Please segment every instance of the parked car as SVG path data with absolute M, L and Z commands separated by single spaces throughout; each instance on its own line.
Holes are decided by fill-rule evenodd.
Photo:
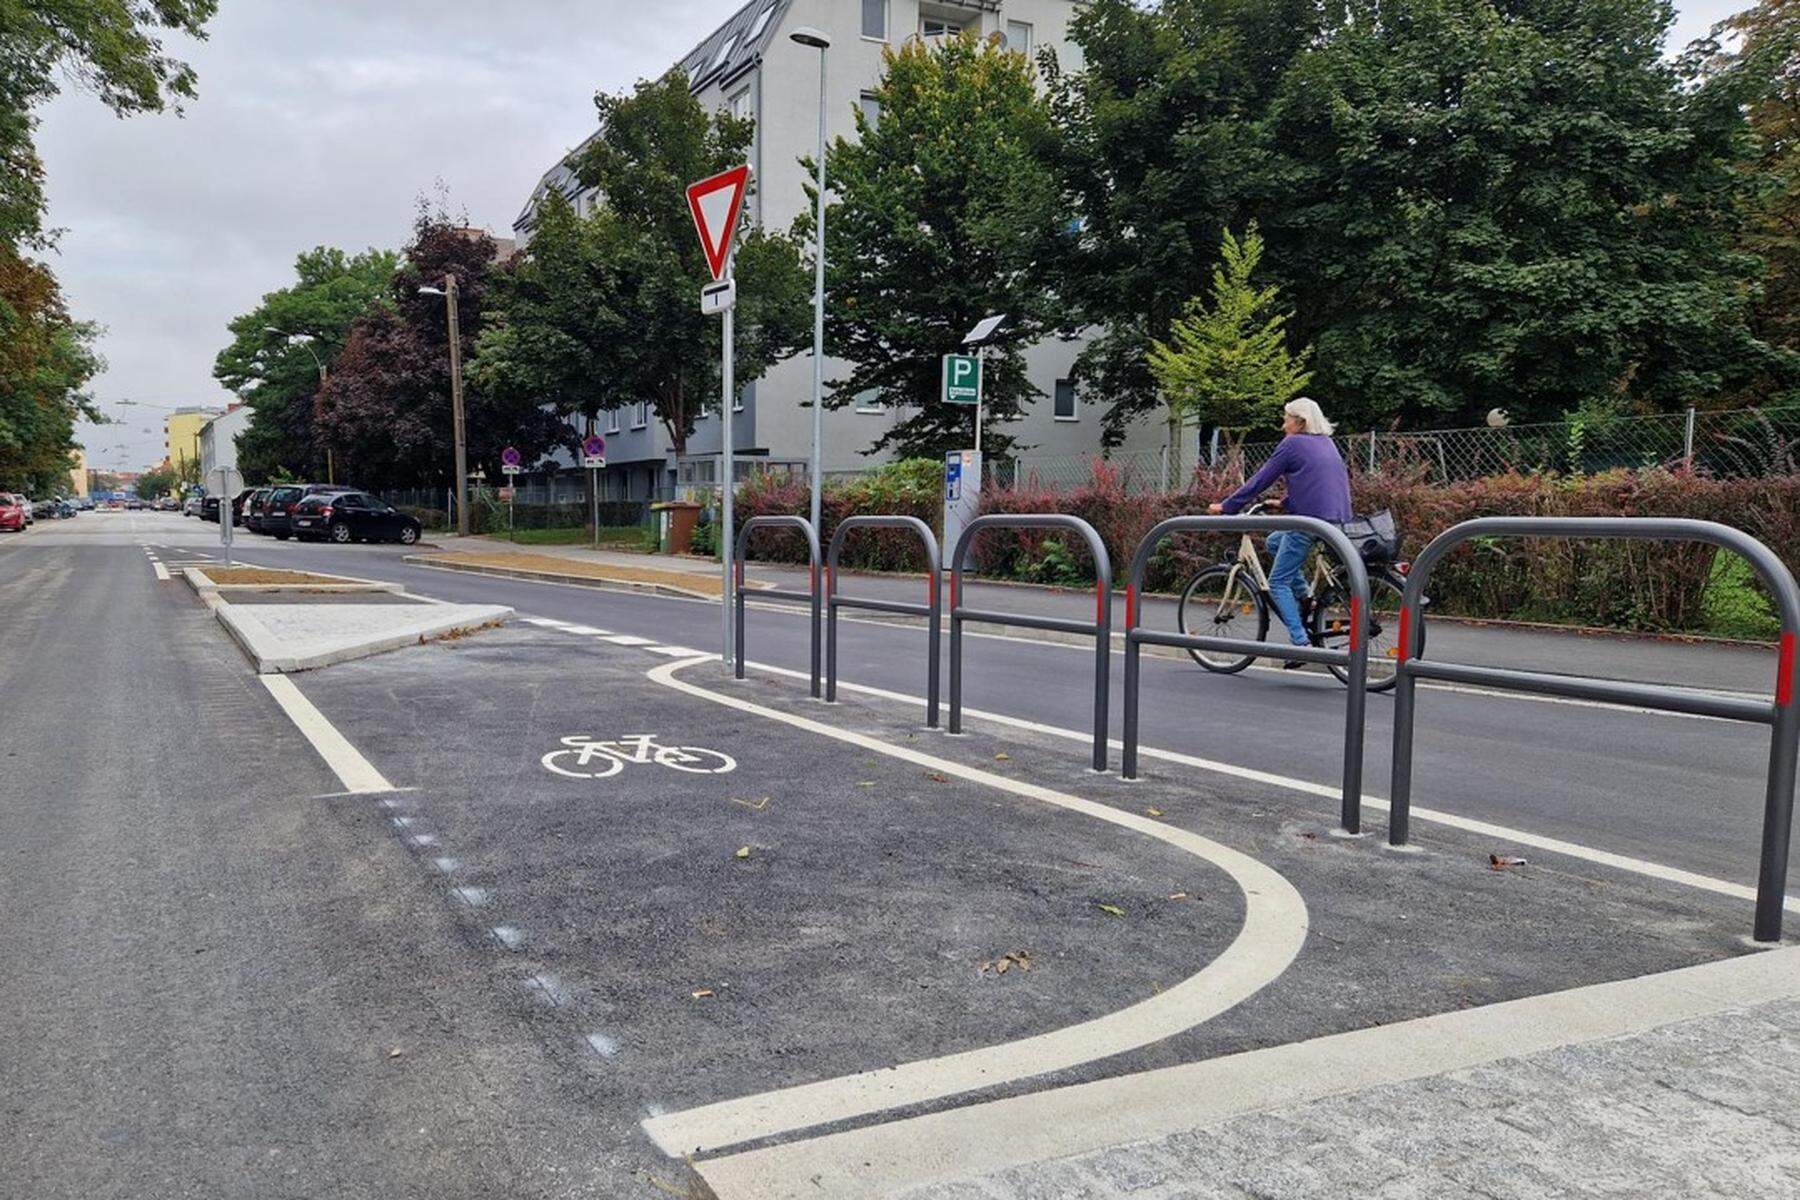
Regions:
M 274 489 L 270 487 L 260 487 L 253 490 L 243 506 L 243 525 L 251 532 L 262 533 L 262 522 L 268 498 Z
M 15 493 L 14 498 L 22 508 L 25 522 L 28 525 L 35 523 L 35 509 L 34 502 L 28 497 L 23 494 Z
M 181 510 L 184 516 L 199 517 L 201 510 L 201 498 L 196 496 L 185 499 Z
M 200 518 L 204 521 L 215 522 L 219 521 L 220 497 L 214 496 L 205 496 L 200 501 Z
M 0 493 L 0 531 L 23 532 L 27 523 L 23 504 L 21 498 L 11 493 Z
M 57 515 L 55 499 L 34 501 L 32 507 L 32 514 L 35 519 L 56 519 Z
M 315 493 L 300 500 L 291 511 L 293 536 L 304 539 L 326 539 L 341 544 L 357 541 L 396 541 L 409 546 L 418 540 L 423 526 L 418 520 L 364 493 L 357 492 Z
M 67 519 L 74 518 L 79 512 L 78 506 L 70 500 L 65 499 L 57 502 L 56 507 L 56 516 L 60 519 Z
M 274 488 L 265 506 L 261 532 L 272 535 L 279 540 L 286 540 L 293 535 L 291 517 L 295 507 L 305 497 L 318 494 L 331 494 L 353 490 L 341 485 L 314 484 L 289 484 L 279 485 Z

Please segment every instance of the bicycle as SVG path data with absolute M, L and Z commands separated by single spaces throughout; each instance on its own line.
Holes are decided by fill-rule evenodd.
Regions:
M 1181 633 L 1266 642 L 1274 607 L 1259 547 L 1250 534 L 1245 533 L 1235 554 L 1198 572 L 1182 591 L 1177 616 Z M 1368 564 L 1371 608 L 1367 618 L 1369 691 L 1390 691 L 1397 682 L 1399 615 L 1405 584 L 1405 564 Z M 1347 650 L 1351 628 L 1349 586 L 1342 567 L 1327 553 L 1314 552 L 1308 599 L 1302 603 L 1302 616 L 1314 646 Z M 1204 669 L 1221 674 L 1240 673 L 1258 656 L 1189 648 L 1188 654 Z M 1347 684 L 1348 668 L 1327 663 L 1332 674 Z M 1244 510 L 1247 516 L 1264 511 L 1268 506 L 1255 503 Z M 1419 628 L 1418 639 L 1423 646 L 1424 628 Z
M 653 735 L 631 735 L 611 741 L 572 735 L 559 739 L 565 748 L 547 753 L 541 758 L 542 765 L 552 772 L 576 779 L 603 779 L 618 774 L 627 763 L 639 765 L 657 765 L 683 772 L 701 774 L 721 774 L 735 770 L 737 764 L 729 755 L 699 747 L 658 745 Z M 568 767 L 586 768 L 600 762 L 599 770 L 567 770 L 559 761 L 566 762 Z

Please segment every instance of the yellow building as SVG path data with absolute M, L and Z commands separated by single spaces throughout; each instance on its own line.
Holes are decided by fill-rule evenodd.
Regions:
M 194 463 L 196 472 L 201 459 L 200 448 L 200 432 L 205 425 L 224 411 L 217 408 L 189 407 L 176 410 L 165 417 L 165 452 L 178 477 L 182 476 L 184 463 Z
M 71 453 L 71 467 L 70 472 L 73 495 L 79 498 L 85 498 L 90 494 L 88 469 L 85 451 L 77 446 Z

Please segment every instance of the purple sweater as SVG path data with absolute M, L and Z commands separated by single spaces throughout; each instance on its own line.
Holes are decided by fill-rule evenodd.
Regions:
M 1222 503 L 1225 513 L 1236 513 L 1284 475 L 1287 482 L 1285 512 L 1339 523 L 1350 520 L 1353 514 L 1347 468 L 1332 439 L 1321 435 L 1293 434 L 1285 437 L 1269 460 L 1248 481 Z

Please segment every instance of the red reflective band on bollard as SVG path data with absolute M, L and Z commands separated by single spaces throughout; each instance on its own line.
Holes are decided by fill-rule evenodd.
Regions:
M 1097 581 L 1096 589 L 1096 608 L 1095 625 L 1103 623 L 1109 584 L 1105 579 Z
M 1791 632 L 1784 633 L 1780 641 L 1779 660 L 1775 699 L 1776 706 L 1786 706 L 1792 702 L 1793 696 L 1796 650 L 1796 635 Z
M 959 582 L 957 576 L 953 574 L 950 581 L 950 606 L 953 610 L 959 606 Z
M 744 582 L 745 574 L 745 563 L 740 559 L 735 565 L 734 572 L 735 583 L 741 588 Z
M 1411 608 L 1403 607 L 1400 613 L 1398 638 L 1399 642 L 1397 661 L 1402 663 L 1408 661 L 1410 656 L 1410 637 L 1412 617 Z
M 1352 596 L 1350 606 L 1350 616 L 1351 626 L 1349 644 L 1350 653 L 1354 653 L 1361 647 L 1363 638 L 1363 620 L 1362 607 L 1360 598 Z
M 1136 627 L 1136 611 L 1137 595 L 1135 585 L 1128 585 L 1126 593 L 1126 617 L 1125 625 L 1128 630 Z

